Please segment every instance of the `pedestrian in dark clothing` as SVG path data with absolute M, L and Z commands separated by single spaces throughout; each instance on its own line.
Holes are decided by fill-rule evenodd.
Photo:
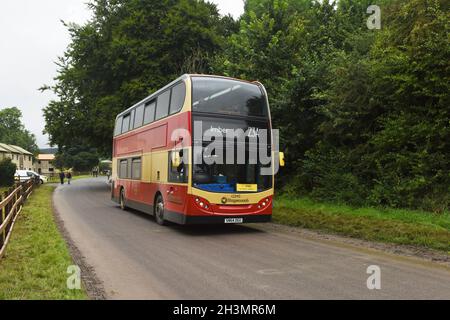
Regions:
M 70 185 L 71 184 L 72 176 L 71 172 L 68 172 L 66 176 L 68 180 L 68 184 Z
M 65 185 L 64 184 L 65 175 L 64 172 L 60 172 L 59 177 L 60 177 L 61 185 Z

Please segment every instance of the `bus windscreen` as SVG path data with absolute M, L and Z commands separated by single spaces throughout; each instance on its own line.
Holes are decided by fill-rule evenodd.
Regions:
M 209 164 L 205 161 L 204 153 L 208 148 L 206 143 L 203 148 L 194 148 L 193 183 L 193 187 L 206 191 L 220 193 L 240 193 L 239 185 L 254 186 L 253 192 L 262 192 L 272 188 L 273 176 L 269 175 L 262 175 L 262 167 L 270 168 L 270 163 L 265 166 L 259 163 L 255 164 L 249 164 L 249 151 L 246 149 L 246 160 L 244 164 L 238 164 L 236 153 L 237 146 L 232 146 L 236 149 L 233 151 L 234 159 L 234 164 L 223 163 L 219 164 L 215 163 Z M 229 147 L 221 152 L 225 155 L 230 151 Z
M 268 109 L 266 99 L 258 85 L 241 81 L 222 78 L 202 77 L 192 77 L 193 89 L 193 102 L 192 106 L 193 112 L 210 113 L 241 116 L 268 117 Z

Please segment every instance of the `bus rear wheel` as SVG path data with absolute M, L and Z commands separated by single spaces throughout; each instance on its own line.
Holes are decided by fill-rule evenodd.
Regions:
M 122 188 L 120 192 L 119 204 L 121 209 L 124 211 L 126 210 L 125 199 L 125 192 L 123 188 Z
M 166 225 L 166 222 L 164 218 L 164 209 L 165 211 L 164 201 L 161 195 L 159 194 L 155 202 L 155 207 L 154 212 L 155 218 L 157 223 L 162 226 Z

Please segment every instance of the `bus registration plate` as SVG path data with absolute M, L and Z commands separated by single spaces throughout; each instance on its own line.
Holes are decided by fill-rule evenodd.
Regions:
M 243 223 L 243 218 L 226 218 L 225 220 L 225 224 L 238 224 Z

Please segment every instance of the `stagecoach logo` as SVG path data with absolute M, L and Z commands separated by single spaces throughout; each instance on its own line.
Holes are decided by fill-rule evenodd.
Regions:
M 234 195 L 230 197 L 232 198 L 223 197 L 221 200 L 222 204 L 224 204 L 224 205 L 228 203 L 236 204 L 243 203 L 249 203 L 250 200 L 247 198 L 243 198 L 239 195 Z

